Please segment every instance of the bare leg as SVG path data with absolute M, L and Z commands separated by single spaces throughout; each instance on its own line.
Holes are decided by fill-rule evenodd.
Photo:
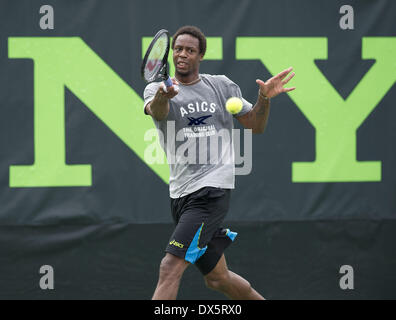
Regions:
M 216 266 L 211 272 L 204 277 L 206 285 L 210 288 L 214 290 L 219 291 L 226 295 L 228 298 L 236 300 L 264 300 L 264 298 L 256 291 L 252 288 L 249 282 L 237 274 L 229 270 L 227 266 L 224 254 L 223 254 Z
M 152 298 L 154 300 L 172 300 L 176 299 L 178 291 L 181 278 L 186 268 L 188 267 L 189 263 L 183 259 L 169 253 L 166 253 L 165 257 L 162 260 L 160 265 L 159 278 L 156 289 Z

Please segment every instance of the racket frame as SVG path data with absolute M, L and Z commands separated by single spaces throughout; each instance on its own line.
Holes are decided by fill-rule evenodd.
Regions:
M 170 38 L 168 30 L 162 29 L 157 32 L 146 51 L 145 55 L 142 62 L 141 69 L 141 75 L 144 80 L 149 83 L 159 80 L 164 81 L 167 88 L 173 85 L 172 81 L 168 74 L 168 58 L 170 47 Z M 147 61 L 152 49 L 159 38 L 160 38 L 165 34 L 167 38 L 167 47 L 164 56 L 162 60 L 162 65 L 157 73 L 158 74 L 153 75 L 150 79 L 145 79 L 145 69 L 148 61 Z

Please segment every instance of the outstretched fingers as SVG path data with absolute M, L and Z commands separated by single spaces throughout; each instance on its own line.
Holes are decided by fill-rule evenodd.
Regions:
M 282 80 L 294 69 L 292 67 L 288 67 L 290 68 L 284 70 L 274 77 L 274 78 Z
M 282 92 L 288 92 L 292 91 L 296 89 L 296 87 L 293 87 L 289 88 L 284 88 L 284 91 Z
M 288 83 L 295 75 L 294 71 L 293 73 L 290 74 L 289 77 L 282 81 L 282 85 L 284 85 Z

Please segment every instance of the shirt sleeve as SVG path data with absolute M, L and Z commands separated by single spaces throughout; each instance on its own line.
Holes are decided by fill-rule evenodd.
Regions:
M 247 113 L 251 110 L 252 110 L 253 106 L 250 102 L 243 98 L 241 91 L 239 86 L 227 77 L 223 75 L 225 83 L 228 90 L 227 95 L 227 99 L 233 97 L 237 97 L 241 99 L 243 103 L 243 106 L 240 112 L 233 115 L 235 117 L 241 116 Z
M 144 102 L 143 109 L 145 113 L 146 114 L 147 114 L 145 110 L 146 105 L 153 100 L 156 93 L 160 85 L 160 83 L 158 82 L 154 82 L 147 85 L 144 91 Z

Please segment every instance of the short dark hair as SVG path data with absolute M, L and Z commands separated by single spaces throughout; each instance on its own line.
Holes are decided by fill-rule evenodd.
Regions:
M 178 29 L 174 35 L 173 34 L 172 48 L 173 50 L 177 37 L 180 35 L 184 34 L 188 34 L 198 39 L 199 41 L 199 53 L 203 55 L 205 54 L 206 50 L 206 38 L 202 31 L 198 28 L 199 27 L 187 25 L 182 27 Z

